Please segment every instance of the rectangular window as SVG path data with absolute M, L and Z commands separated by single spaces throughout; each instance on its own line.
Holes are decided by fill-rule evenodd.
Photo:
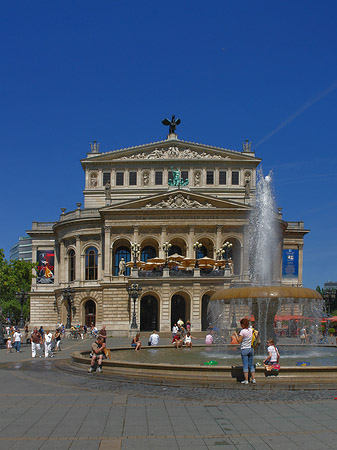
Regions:
M 207 171 L 206 178 L 206 184 L 214 184 L 214 172 L 212 171 Z
M 226 175 L 227 174 L 226 171 L 219 171 L 219 183 L 220 185 L 224 185 L 227 184 Z
M 104 187 L 107 183 L 111 184 L 111 173 L 109 172 L 104 172 L 103 175 L 103 185 Z
M 124 172 L 117 172 L 116 175 L 116 186 L 123 186 L 124 184 Z
M 163 172 L 159 171 L 161 172 L 157 171 L 159 172 L 155 172 L 155 185 L 162 185 L 163 183 Z
M 130 187 L 132 185 L 137 185 L 137 172 L 129 172 L 129 183 Z
M 183 182 L 187 180 L 188 180 L 188 171 L 181 171 L 181 179 Z
M 170 182 L 171 181 L 172 183 L 173 179 L 173 173 L 174 172 L 170 171 L 168 173 L 168 181 Z
M 232 171 L 232 185 L 239 185 L 239 172 L 237 171 Z

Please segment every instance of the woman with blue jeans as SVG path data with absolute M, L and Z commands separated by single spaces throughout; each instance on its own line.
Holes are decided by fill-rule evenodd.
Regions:
M 254 358 L 254 350 L 251 345 L 252 339 L 253 330 L 249 328 L 249 321 L 246 317 L 240 321 L 242 329 L 237 337 L 238 343 L 240 344 L 241 356 L 243 365 L 243 369 L 245 380 L 240 383 L 244 384 L 248 384 L 248 373 L 250 368 L 252 380 L 253 385 L 256 383 L 255 374 L 255 370 L 253 358 Z

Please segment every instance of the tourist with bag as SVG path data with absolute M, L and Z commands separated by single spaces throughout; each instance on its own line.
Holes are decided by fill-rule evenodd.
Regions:
M 240 322 L 242 328 L 237 338 L 238 342 L 240 345 L 241 356 L 243 365 L 244 380 L 240 383 L 247 385 L 248 383 L 248 375 L 250 370 L 252 381 L 251 381 L 254 385 L 256 382 L 255 376 L 254 355 L 254 350 L 252 347 L 252 342 L 253 330 L 249 326 L 249 320 L 246 318 L 242 318 Z M 258 333 L 255 329 L 254 332 Z

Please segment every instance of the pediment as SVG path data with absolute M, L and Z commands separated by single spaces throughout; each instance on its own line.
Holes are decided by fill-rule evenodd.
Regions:
M 150 144 L 102 153 L 93 155 L 89 154 L 87 159 L 82 161 L 82 163 L 101 163 L 116 162 L 165 160 L 169 161 L 176 160 L 225 160 L 242 161 L 246 160 L 259 162 L 260 160 L 254 156 L 253 152 L 251 157 L 245 153 L 227 149 L 221 148 L 179 140 L 167 140 Z
M 239 210 L 245 211 L 250 210 L 250 207 L 241 203 L 217 198 L 209 195 L 191 193 L 190 191 L 182 189 L 175 189 L 169 191 L 164 194 L 159 194 L 143 197 L 145 198 L 120 203 L 102 208 L 100 211 L 106 213 L 110 211 L 123 210 L 131 210 L 130 209 L 147 211 L 156 210 L 213 210 L 217 209 L 234 210 L 238 211 Z

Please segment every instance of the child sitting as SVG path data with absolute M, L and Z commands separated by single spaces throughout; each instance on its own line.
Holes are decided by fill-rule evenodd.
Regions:
M 267 340 L 268 349 L 267 347 L 268 355 L 267 357 L 263 362 L 266 368 L 269 366 L 272 366 L 273 364 L 277 364 L 279 361 L 280 356 L 277 348 L 273 339 L 272 339 Z

